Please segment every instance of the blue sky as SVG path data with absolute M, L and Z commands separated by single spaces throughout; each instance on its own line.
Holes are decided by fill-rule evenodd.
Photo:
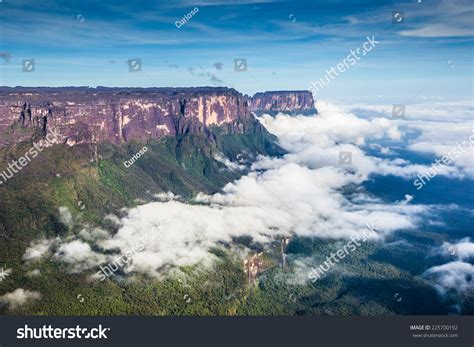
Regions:
M 472 1 L 452 0 L 412 0 L 404 2 L 362 0 L 358 1 L 222 1 L 205 0 L 201 1 L 113 1 L 3 0 L 0 4 L 0 22 L 1 36 L 0 57 L 1 85 L 46 86 L 163 86 L 228 86 L 249 94 L 265 90 L 308 89 L 311 81 L 320 79 L 331 66 L 336 66 L 349 52 L 361 46 L 368 36 L 374 35 L 381 43 L 318 93 L 317 99 L 377 99 L 401 102 L 422 97 L 473 98 L 473 29 L 474 7 Z M 143 70 L 129 73 L 127 60 L 141 58 Z M 235 58 L 247 58 L 248 71 L 234 72 Z M 199 10 L 190 20 L 179 28 L 174 24 L 195 7 Z M 35 59 L 35 72 L 22 72 L 22 59 Z M 404 23 L 392 24 L 392 11 L 404 11 Z

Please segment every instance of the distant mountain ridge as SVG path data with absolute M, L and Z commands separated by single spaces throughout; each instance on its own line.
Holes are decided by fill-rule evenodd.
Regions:
M 265 114 L 275 115 L 280 112 L 294 115 L 298 114 L 309 115 L 317 114 L 317 112 L 312 94 L 311 92 L 307 91 L 268 91 L 261 93 L 257 93 L 252 97 L 251 108 L 254 113 L 258 115 Z
M 53 127 L 58 129 L 67 144 L 109 142 L 119 144 L 134 140 L 144 140 L 166 136 L 177 136 L 186 132 L 203 133 L 212 140 L 212 134 L 208 129 L 212 126 L 222 126 L 234 133 L 244 133 L 243 122 L 253 118 L 253 114 L 285 112 L 292 114 L 301 113 L 316 113 L 312 94 L 307 91 L 282 91 L 258 93 L 251 97 L 242 94 L 234 89 L 221 87 L 175 88 L 115 88 L 99 87 L 95 88 L 81 87 L 1 87 L 0 92 L 0 145 L 23 140 L 28 134 L 16 132 L 18 136 L 6 136 L 2 135 L 15 124 L 27 129 L 39 129 L 46 132 Z

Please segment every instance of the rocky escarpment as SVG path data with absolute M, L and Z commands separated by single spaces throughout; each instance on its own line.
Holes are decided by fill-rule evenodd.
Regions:
M 293 115 L 298 114 L 308 115 L 317 114 L 312 94 L 308 91 L 267 91 L 269 92 L 257 93 L 252 97 L 250 105 L 252 111 L 257 115 L 266 114 L 275 115 L 280 112 Z
M 216 126 L 225 128 L 228 133 L 238 134 L 247 131 L 243 124 L 255 114 L 283 112 L 293 114 L 312 114 L 316 113 L 312 96 L 308 91 L 283 91 L 258 93 L 253 97 L 245 96 L 233 89 L 204 87 L 196 88 L 99 88 L 76 87 L 48 88 L 2 87 L 0 91 L 0 146 L 25 140 L 34 131 L 47 132 L 54 127 L 62 136 L 62 141 L 70 145 L 81 143 L 97 143 L 107 141 L 118 144 L 134 140 L 144 140 L 166 136 L 182 137 L 190 132 L 204 134 L 211 142 L 216 139 L 209 127 Z
M 214 125 L 234 124 L 236 120 L 243 120 L 252 117 L 247 100 L 244 96 L 233 89 L 222 88 L 17 88 L 0 88 L 0 134 L 10 130 L 15 123 L 19 129 L 36 129 L 44 132 L 56 127 L 63 136 L 65 142 L 71 145 L 84 142 L 99 142 L 108 141 L 118 144 L 132 140 L 143 140 L 170 135 L 175 136 L 191 132 L 198 132 L 206 134 L 211 137 L 207 127 Z M 17 131 L 18 136 L 0 136 L 0 140 L 3 144 L 22 139 L 23 131 Z

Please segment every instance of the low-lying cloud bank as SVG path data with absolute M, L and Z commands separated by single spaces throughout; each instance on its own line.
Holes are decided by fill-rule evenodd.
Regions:
M 474 177 L 474 147 L 472 143 L 474 132 L 474 108 L 472 100 L 446 101 L 442 100 L 430 101 L 406 105 L 405 117 L 401 118 L 392 118 L 392 109 L 392 105 L 354 104 L 344 108 L 346 112 L 354 110 L 368 118 L 381 117 L 391 118 L 393 124 L 397 125 L 402 131 L 408 134 L 416 134 L 416 136 L 410 136 L 406 147 L 410 150 L 418 153 L 434 155 L 439 158 L 458 148 L 455 159 L 451 166 L 456 169 L 449 172 L 460 177 Z
M 123 268 L 124 273 L 135 271 L 157 276 L 169 267 L 212 263 L 213 257 L 209 250 L 224 243 L 230 243 L 234 237 L 249 235 L 255 242 L 268 243 L 278 237 L 294 234 L 302 236 L 338 239 L 348 239 L 356 235 L 369 224 L 374 225 L 377 233 L 372 239 L 382 239 L 394 230 L 415 228 L 421 217 L 429 218 L 427 206 L 409 204 L 413 197 L 389 203 L 384 202 L 359 190 L 356 198 L 348 199 L 342 192 L 343 187 L 360 185 L 373 174 L 395 175 L 408 178 L 426 170 L 427 166 L 413 164 L 401 158 L 377 158 L 364 153 L 364 147 L 368 142 L 381 140 L 400 141 L 406 135 L 395 121 L 382 117 L 362 119 L 329 104 L 318 103 L 319 115 L 312 117 L 279 115 L 274 118 L 265 115 L 261 120 L 269 131 L 277 135 L 282 145 L 289 153 L 281 158 L 260 157 L 253 165 L 250 173 L 236 181 L 225 186 L 221 193 L 212 195 L 198 194 L 194 204 L 187 204 L 173 198 L 172 194 L 166 194 L 164 201 L 151 203 L 131 209 L 122 219 L 113 218 L 120 226 L 118 232 L 112 235 L 104 231 L 83 229 L 78 239 L 63 240 L 60 244 L 52 245 L 39 242 L 32 245 L 25 255 L 25 260 L 40 258 L 47 253 L 45 249 L 50 246 L 55 258 L 74 265 L 75 272 L 114 260 L 130 251 L 143 236 L 158 225 L 163 225 L 163 230 L 159 236 L 146 243 Z M 351 151 L 353 163 L 339 164 L 339 151 Z M 440 174 L 451 175 L 458 173 L 459 167 L 445 166 Z

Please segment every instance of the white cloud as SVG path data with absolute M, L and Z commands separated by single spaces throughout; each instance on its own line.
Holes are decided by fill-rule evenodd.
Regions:
M 332 146 L 337 142 L 349 143 L 359 145 L 364 145 L 366 138 L 380 138 L 387 136 L 393 139 L 399 139 L 401 135 L 396 124 L 385 118 L 376 118 L 372 120 L 368 120 L 360 118 L 350 113 L 345 112 L 342 108 L 336 106 L 322 101 L 317 101 L 316 106 L 320 114 L 315 117 L 309 117 L 301 116 L 293 117 L 280 114 L 274 118 L 267 115 L 262 118 L 262 122 L 269 131 L 278 136 L 284 148 L 294 151 L 298 151 L 310 145 L 316 145 L 320 148 L 326 148 Z
M 429 24 L 422 27 L 415 29 L 398 31 L 399 36 L 429 37 L 432 38 L 435 37 L 448 37 L 471 36 L 474 34 L 473 30 L 467 27 L 462 28 L 460 27 L 453 27 L 453 22 L 449 23 L 445 23 Z
M 469 258 L 474 258 L 474 244 L 469 237 L 463 239 L 456 243 L 444 242 L 441 247 L 440 251 L 443 255 L 450 256 L 454 256 L 461 260 L 469 260 Z
M 357 172 L 362 179 L 366 179 L 370 174 L 393 175 L 409 178 L 413 178 L 428 171 L 431 166 L 414 164 L 400 158 L 390 159 L 384 159 L 368 156 L 361 147 L 369 141 L 377 141 L 383 139 L 388 139 L 394 141 L 402 140 L 405 134 L 399 127 L 399 122 L 383 117 L 374 117 L 370 119 L 359 118 L 339 107 L 320 101 L 316 103 L 320 114 L 316 117 L 306 117 L 302 116 L 292 117 L 281 114 L 276 117 L 265 116 L 261 118 L 262 123 L 267 127 L 269 131 L 277 135 L 283 147 L 291 153 L 282 160 L 269 158 L 260 161 L 252 166 L 256 169 L 267 169 L 289 161 L 303 164 L 311 168 L 316 168 L 328 166 L 340 167 L 339 162 L 339 151 L 348 151 L 352 153 L 352 164 L 348 166 Z M 456 168 L 444 165 L 440 165 L 439 175 L 450 175 L 458 172 Z
M 456 243 L 444 242 L 436 252 L 445 256 L 458 258 L 458 260 L 428 269 L 423 275 L 426 278 L 430 279 L 437 290 L 443 295 L 447 294 L 449 291 L 453 291 L 459 295 L 461 295 L 474 288 L 473 282 L 474 278 L 474 266 L 466 261 L 474 257 L 474 244 L 468 236 Z
M 154 197 L 160 200 L 165 201 L 179 200 L 182 197 L 178 195 L 176 195 L 170 191 L 166 192 L 162 192 L 154 195 Z
M 459 261 L 455 261 L 443 265 L 432 267 L 424 273 L 424 276 L 434 281 L 436 289 L 442 294 L 446 294 L 450 289 L 460 294 L 472 290 L 474 274 L 474 266 L 471 264 Z
M 405 205 L 406 205 L 411 202 L 414 198 L 412 195 L 407 194 L 404 196 L 404 200 L 400 202 L 400 204 Z
M 7 305 L 12 309 L 15 309 L 25 304 L 30 301 L 38 299 L 41 297 L 40 293 L 33 291 L 26 290 L 19 288 L 12 292 L 8 293 L 0 297 L 0 302 Z
M 246 167 L 237 163 L 233 162 L 223 155 L 224 154 L 219 153 L 215 153 L 213 157 L 214 157 L 215 160 L 223 164 L 229 169 L 233 171 L 242 170 L 244 170 Z
M 72 215 L 67 207 L 61 207 L 59 208 L 60 218 L 61 222 L 67 226 L 70 226 L 72 223 L 72 219 L 73 221 Z
M 35 277 L 40 275 L 41 274 L 40 270 L 36 269 L 33 270 L 26 273 L 26 276 L 31 277 Z
M 445 155 L 450 155 L 454 160 L 447 165 L 442 165 L 442 170 L 437 174 L 455 177 L 474 177 L 474 147 L 472 142 L 474 131 L 474 110 L 471 100 L 460 100 L 458 101 L 432 101 L 406 105 L 406 114 L 404 119 L 400 118 L 390 120 L 402 133 L 412 135 L 408 140 L 407 148 L 412 151 L 427 154 L 431 154 L 439 158 Z M 359 113 L 364 113 L 376 118 L 384 117 L 391 118 L 392 105 L 384 105 L 352 104 L 342 108 L 347 112 L 355 109 Z M 410 167 L 420 174 L 426 173 L 428 167 L 411 165 Z
M 431 2 L 429 8 L 425 8 L 417 3 L 405 4 L 405 12 L 407 15 L 407 23 L 413 27 L 409 29 L 400 31 L 397 33 L 402 36 L 408 36 L 428 38 L 461 37 L 471 37 L 474 33 L 472 26 L 472 18 L 473 12 L 471 0 L 443 0 Z
M 26 249 L 24 256 L 23 254 L 23 260 L 28 261 L 30 261 L 38 259 L 44 256 L 46 253 L 50 248 L 54 242 L 54 240 L 43 239 L 41 240 L 34 241 L 29 245 L 31 246 Z
M 112 214 L 109 214 L 105 216 L 104 219 L 113 223 L 114 224 L 119 225 L 120 223 L 120 221 L 118 217 Z
M 104 255 L 94 252 L 91 248 L 89 244 L 80 240 L 74 240 L 69 242 L 62 244 L 57 250 L 54 256 L 57 260 L 63 261 L 67 263 L 74 264 L 74 271 L 80 271 L 89 268 L 99 263 L 104 262 L 106 258 Z
M 88 228 L 86 227 L 79 232 L 79 236 L 81 236 L 84 240 L 88 241 L 92 241 L 105 238 L 105 237 L 110 236 L 108 232 L 102 229 L 97 227 L 93 228 Z M 118 219 L 114 219 L 109 215 L 107 219 L 111 220 L 114 222 L 118 222 Z M 117 218 L 116 216 L 113 217 Z
M 154 240 L 147 242 L 143 250 L 135 255 L 127 270 L 147 272 L 157 274 L 157 270 L 167 265 L 176 266 L 194 265 L 200 262 L 205 263 L 212 259 L 208 251 L 222 242 L 230 242 L 235 236 L 250 235 L 255 241 L 265 243 L 280 235 L 288 235 L 292 230 L 301 235 L 337 238 L 341 237 L 345 238 L 356 234 L 369 221 L 373 221 L 381 232 L 389 232 L 398 228 L 412 226 L 411 215 L 403 215 L 408 212 L 398 208 L 399 213 L 390 211 L 390 206 L 380 207 L 371 211 L 365 211 L 361 208 L 346 212 L 338 210 L 341 197 L 337 193 L 335 199 L 324 202 L 327 197 L 323 194 L 315 199 L 304 201 L 296 201 L 292 209 L 288 211 L 280 199 L 284 198 L 267 190 L 279 183 L 271 181 L 262 184 L 268 186 L 261 189 L 265 196 L 253 201 L 251 196 L 246 195 L 257 185 L 256 181 L 243 183 L 249 190 L 244 187 L 235 187 L 238 191 L 238 196 L 223 194 L 219 196 L 201 197 L 212 202 L 212 206 L 188 205 L 180 202 L 156 203 L 148 204 L 131 210 L 128 216 L 122 220 L 124 225 L 111 239 L 101 242 L 100 246 L 108 250 L 119 249 L 123 255 L 161 218 L 165 218 L 165 230 Z M 294 197 L 301 198 L 298 193 L 294 193 Z M 275 202 L 267 201 L 273 197 Z

